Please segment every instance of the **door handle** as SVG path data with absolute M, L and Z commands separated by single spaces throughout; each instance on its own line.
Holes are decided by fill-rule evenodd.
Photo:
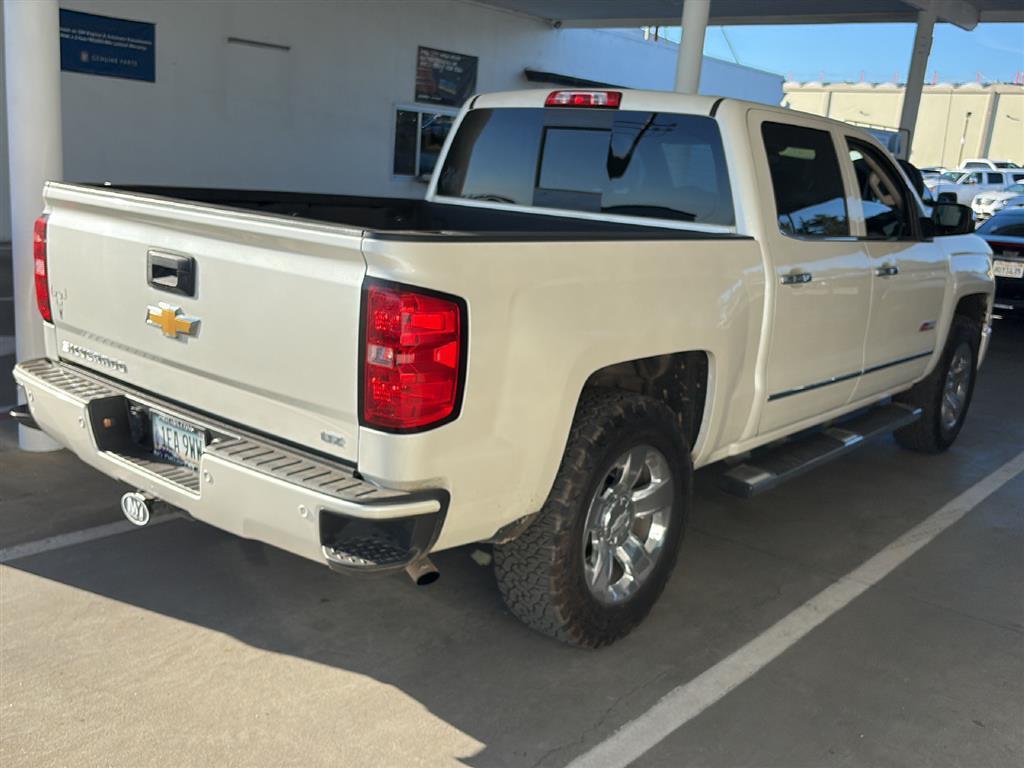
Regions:
M 781 276 L 781 285 L 801 285 L 811 282 L 813 278 L 811 273 L 807 272 L 794 272 L 796 271 Z
M 191 297 L 195 296 L 195 279 L 196 273 L 194 257 L 154 250 L 148 250 L 147 255 L 147 284 L 157 290 Z
M 875 269 L 876 276 L 883 277 L 892 277 L 898 275 L 899 271 L 898 267 L 894 265 L 884 265 Z

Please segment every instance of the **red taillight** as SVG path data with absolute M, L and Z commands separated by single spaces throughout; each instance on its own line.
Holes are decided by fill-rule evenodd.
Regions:
M 44 214 L 35 221 L 33 235 L 34 281 L 38 309 L 43 319 L 48 322 L 52 322 L 52 316 L 49 291 L 47 256 L 47 216 Z
M 365 329 L 363 343 L 362 424 L 390 431 L 411 431 L 437 425 L 456 416 L 463 384 L 466 322 L 464 304 L 454 298 L 425 293 L 412 288 L 372 281 L 368 283 L 364 293 L 362 322 Z
M 617 91 L 564 90 L 558 90 L 550 93 L 546 99 L 545 106 L 550 107 L 574 107 L 619 108 L 621 101 L 622 93 Z

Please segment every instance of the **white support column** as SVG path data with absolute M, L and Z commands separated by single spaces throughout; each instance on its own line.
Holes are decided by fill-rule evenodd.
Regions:
M 923 88 L 926 69 L 932 43 L 935 14 L 930 10 L 922 10 L 918 12 L 917 26 L 910 65 L 906 83 L 899 126 L 901 130 L 906 129 L 909 137 L 906 149 L 906 157 L 909 161 Z
M 689 94 L 698 94 L 705 37 L 710 8 L 710 0 L 684 0 L 681 20 L 682 36 L 678 52 L 675 90 L 680 93 Z
M 33 283 L 32 226 L 43 207 L 41 193 L 44 181 L 62 178 L 62 150 L 58 0 L 4 0 L 4 50 L 8 132 L 15 317 L 16 353 L 18 361 L 44 355 L 42 323 L 36 307 Z M 22 449 L 32 451 L 53 450 L 60 447 L 42 432 L 21 428 L 18 440 Z

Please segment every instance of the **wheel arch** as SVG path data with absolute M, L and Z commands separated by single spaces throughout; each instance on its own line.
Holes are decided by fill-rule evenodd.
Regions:
M 954 310 L 954 316 L 958 315 L 967 317 L 983 325 L 987 319 L 990 301 L 990 295 L 987 293 L 973 293 L 961 297 L 958 301 Z
M 677 417 L 677 424 L 692 450 L 698 441 L 708 413 L 711 370 L 711 358 L 708 352 L 701 350 L 690 350 L 627 360 L 605 366 L 591 373 L 584 384 L 580 397 L 590 388 L 599 388 L 630 392 L 647 396 L 665 403 Z

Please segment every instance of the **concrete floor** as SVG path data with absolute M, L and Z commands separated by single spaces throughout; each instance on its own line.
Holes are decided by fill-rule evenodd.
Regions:
M 1001 324 L 961 440 L 947 454 L 933 458 L 905 452 L 887 439 L 749 502 L 718 493 L 711 468 L 698 474 L 697 509 L 677 572 L 649 620 L 625 641 L 595 653 L 566 648 L 525 629 L 504 611 L 488 569 L 475 564 L 469 547 L 437 556 L 443 578 L 431 588 L 415 589 L 402 577 L 366 580 L 341 577 L 315 564 L 183 519 L 9 562 L 0 567 L 0 762 L 5 766 L 93 765 L 154 766 L 360 765 L 562 766 L 757 635 L 1024 449 L 1024 325 Z M 1024 764 L 1024 476 L 1020 474 L 878 584 L 636 762 L 644 766 L 1014 766 Z M 0 548 L 118 520 L 117 500 L 123 489 L 64 454 L 28 455 L 12 450 L 10 423 L 0 441 Z

